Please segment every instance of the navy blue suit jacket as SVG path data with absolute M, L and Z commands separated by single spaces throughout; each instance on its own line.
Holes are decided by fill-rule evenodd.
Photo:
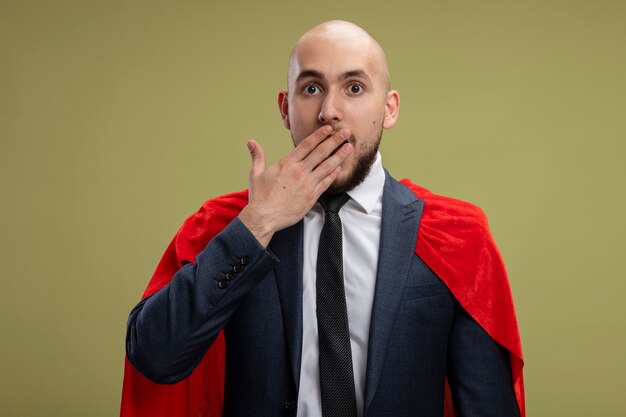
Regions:
M 266 251 L 240 221 L 236 218 L 197 255 L 195 262 L 183 266 L 168 285 L 136 306 L 130 314 L 126 345 L 129 361 L 146 377 L 160 383 L 174 383 L 190 375 L 222 328 L 226 338 L 226 368 L 223 416 L 276 416 L 296 414 L 302 347 L 302 222 L 275 234 Z M 489 337 L 486 333 L 458 304 L 446 286 L 414 252 L 416 238 L 424 202 L 418 199 L 409 189 L 386 174 L 384 189 L 379 259 L 371 321 L 364 401 L 364 417 L 442 416 L 445 378 L 447 374 L 458 416 L 519 416 L 513 389 L 508 352 Z M 230 281 L 223 278 L 236 264 L 241 269 Z

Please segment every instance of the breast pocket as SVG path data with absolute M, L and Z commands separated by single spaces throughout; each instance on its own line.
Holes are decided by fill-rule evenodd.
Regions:
M 451 294 L 445 284 L 419 257 L 415 256 L 405 284 L 405 288 L 403 294 L 403 299 L 414 299 L 437 296 L 447 294 Z
M 403 299 L 416 299 L 449 294 L 449 291 L 447 287 L 442 281 L 436 283 L 426 284 L 414 286 L 406 286 L 403 293 Z

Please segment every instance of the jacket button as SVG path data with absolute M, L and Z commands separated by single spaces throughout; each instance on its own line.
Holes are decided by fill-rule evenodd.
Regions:
M 232 281 L 230 280 L 234 279 L 235 274 L 231 271 L 227 271 L 229 272 L 225 273 L 225 277 L 226 281 Z
M 248 265 L 250 261 L 250 258 L 247 256 L 245 256 L 240 259 L 240 264 L 243 266 Z
M 284 401 L 283 408 L 287 411 L 291 411 L 295 410 L 296 406 L 296 405 L 295 401 L 286 401 L 285 403 Z
M 218 282 L 218 287 L 221 289 L 225 289 L 228 285 L 228 281 L 224 279 Z
M 233 266 L 233 272 L 238 273 L 243 269 L 241 268 L 243 268 L 241 264 L 237 264 Z

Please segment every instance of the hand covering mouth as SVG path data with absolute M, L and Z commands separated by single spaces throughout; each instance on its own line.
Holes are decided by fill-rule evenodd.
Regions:
M 344 141 L 335 148 L 329 155 L 329 156 L 333 156 L 344 144 L 349 143 L 349 140 L 345 139 L 347 140 Z

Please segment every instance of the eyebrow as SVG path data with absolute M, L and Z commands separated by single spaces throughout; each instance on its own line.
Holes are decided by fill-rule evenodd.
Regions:
M 310 78 L 325 79 L 324 75 L 321 72 L 313 70 L 302 70 L 295 81 L 299 81 L 305 78 Z
M 324 74 L 318 71 L 314 70 L 302 70 L 295 81 L 299 81 L 306 78 L 314 78 L 324 80 L 325 78 Z M 345 72 L 340 75 L 339 79 L 342 80 L 353 77 L 360 77 L 365 79 L 370 80 L 370 78 L 365 71 L 361 70 L 351 70 Z
M 365 79 L 369 80 L 370 78 L 365 71 L 361 70 L 352 70 L 346 72 L 341 75 L 340 79 L 345 79 L 355 77 L 365 78 Z

